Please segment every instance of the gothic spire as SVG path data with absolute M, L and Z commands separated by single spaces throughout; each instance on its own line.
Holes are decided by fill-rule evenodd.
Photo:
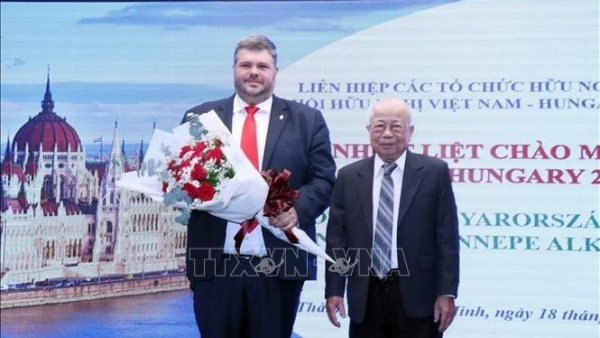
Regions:
M 12 162 L 12 158 L 10 150 L 10 139 L 11 138 L 7 137 L 7 145 L 5 150 L 3 162 Z
M 49 66 L 48 65 L 47 78 L 46 91 L 44 95 L 44 99 L 41 103 L 42 111 L 42 113 L 53 113 L 54 106 L 54 102 L 52 99 L 52 95 L 50 89 Z
M 138 160 L 139 168 L 137 169 L 141 168 L 144 158 L 144 143 L 143 139 L 141 140 L 140 149 L 138 155 Z

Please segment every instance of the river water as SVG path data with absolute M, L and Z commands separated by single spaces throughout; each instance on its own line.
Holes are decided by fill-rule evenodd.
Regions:
M 144 295 L 87 301 L 19 308 L 2 309 L 0 321 L 1 325 L 0 338 L 154 338 L 200 338 L 193 313 L 192 293 L 188 290 L 183 290 Z M 291 338 L 301 338 L 295 332 Z
M 144 295 L 60 304 L 21 308 L 5 309 L 1 310 L 1 325 L 0 334 L 2 338 L 105 338 L 140 338 L 199 337 L 194 317 L 191 292 L 187 290 Z

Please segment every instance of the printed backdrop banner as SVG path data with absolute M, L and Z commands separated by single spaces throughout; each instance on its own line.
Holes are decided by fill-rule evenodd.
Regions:
M 459 210 L 461 250 L 461 283 L 459 291 L 457 319 L 446 336 L 453 337 L 501 337 L 591 337 L 598 333 L 599 283 L 599 140 L 598 61 L 597 4 L 586 2 L 569 3 L 519 2 L 464 1 L 423 11 L 369 28 L 312 53 L 285 69 L 279 77 L 279 95 L 294 98 L 324 111 L 331 130 L 337 164 L 342 166 L 369 154 L 365 108 L 381 97 L 393 95 L 406 99 L 413 108 L 415 130 L 411 150 L 442 158 L 449 163 Z M 321 304 L 316 296 L 313 303 Z
M 517 1 L 475 0 L 449 1 L 386 1 L 229 2 L 42 4 L 2 3 L 2 59 L 1 128 L 3 145 L 1 267 L 3 300 L 25 282 L 33 290 L 45 279 L 66 279 L 125 275 L 143 280 L 149 272 L 181 274 L 184 228 L 166 221 L 154 222 L 155 214 L 177 216 L 151 201 L 136 210 L 140 196 L 111 189 L 110 181 L 121 172 L 135 169 L 155 126 L 168 130 L 179 124 L 184 111 L 193 105 L 233 94 L 231 63 L 236 42 L 250 34 L 267 34 L 277 45 L 280 58 L 275 94 L 322 110 L 331 130 L 332 148 L 338 168 L 372 154 L 366 129 L 368 107 L 384 96 L 403 97 L 412 108 L 415 131 L 410 149 L 448 161 L 459 211 L 461 259 L 461 281 L 457 302 L 457 317 L 445 337 L 597 337 L 600 320 L 600 124 L 599 3 L 591 0 Z M 71 172 L 53 165 L 76 150 L 46 149 L 47 169 L 40 163 L 34 171 L 21 153 L 40 151 L 21 139 L 23 126 L 39 111 L 42 98 L 42 113 L 53 110 L 73 127 L 83 146 L 81 161 L 64 162 Z M 305 284 L 294 333 L 302 337 L 347 337 L 348 319 L 339 330 L 328 322 L 324 304 L 324 260 L 319 259 L 319 280 Z M 17 217 L 34 211 L 17 212 L 20 190 L 25 189 L 30 202 L 60 197 L 98 202 L 98 209 L 60 223 L 44 218 Z M 327 212 L 317 222 L 317 244 L 325 246 Z M 247 27 L 237 16 L 241 13 L 252 13 L 257 22 Z M 67 200 L 58 207 L 57 219 L 66 216 Z M 190 327 L 195 325 L 190 303 L 186 303 Z M 47 224 L 55 232 L 41 229 L 39 224 Z M 159 233 L 169 233 L 169 240 L 160 239 Z

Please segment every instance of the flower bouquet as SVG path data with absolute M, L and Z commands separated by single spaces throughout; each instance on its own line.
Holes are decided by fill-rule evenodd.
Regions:
M 235 142 L 230 142 L 233 136 L 215 113 L 215 111 L 195 116 L 188 122 L 173 129 L 171 133 L 156 129 L 151 139 L 140 171 L 124 173 L 116 183 L 117 187 L 141 192 L 155 200 L 181 209 L 181 215 L 176 219 L 180 223 L 187 225 L 191 210 L 202 210 L 233 222 L 239 223 L 254 216 L 262 209 L 268 190 L 268 186 Z
M 175 128 L 169 133 L 156 128 L 139 171 L 123 173 L 116 183 L 118 187 L 143 193 L 155 200 L 181 209 L 181 213 L 176 220 L 183 224 L 187 224 L 191 210 L 201 210 L 226 220 L 248 226 L 248 222 L 256 223 L 253 229 L 260 223 L 281 239 L 328 260 L 332 260 L 303 230 L 295 228 L 287 233 L 268 225 L 267 218 L 275 212 L 288 211 L 297 194 L 280 187 L 286 186 L 289 172 L 285 174 L 284 186 L 276 173 L 259 173 L 245 155 L 239 145 L 234 141 L 230 132 L 214 111 L 199 115 L 195 115 L 190 121 Z M 285 191 L 284 195 L 277 193 Z M 270 182 L 268 176 L 273 178 Z

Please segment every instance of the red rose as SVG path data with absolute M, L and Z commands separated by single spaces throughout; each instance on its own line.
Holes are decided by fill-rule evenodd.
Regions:
M 206 155 L 206 159 L 209 160 L 214 159 L 217 164 L 221 164 L 220 163 L 224 155 L 220 147 L 216 147 L 218 148 L 214 148 L 208 151 Z
M 185 168 L 189 167 L 191 162 L 193 158 L 194 157 L 189 157 L 186 159 L 182 160 L 180 167 Z
M 184 183 L 182 187 L 182 190 L 186 191 L 189 196 L 193 199 L 198 198 L 199 196 L 198 188 L 196 188 L 193 184 L 189 183 Z
M 205 169 L 200 165 L 196 165 L 193 169 L 191 173 L 191 179 L 198 181 L 201 181 L 206 179 L 207 175 L 207 173 Z
M 179 157 L 181 158 L 185 157 L 183 156 L 192 149 L 192 146 L 188 145 L 186 145 L 182 147 L 180 151 Z
M 203 182 L 198 189 L 198 198 L 199 198 L 203 201 L 208 201 L 213 199 L 216 192 L 213 186 L 206 182 Z
M 194 156 L 196 157 L 200 157 L 205 149 L 207 148 L 207 144 L 203 141 L 196 143 L 196 145 L 194 147 Z

